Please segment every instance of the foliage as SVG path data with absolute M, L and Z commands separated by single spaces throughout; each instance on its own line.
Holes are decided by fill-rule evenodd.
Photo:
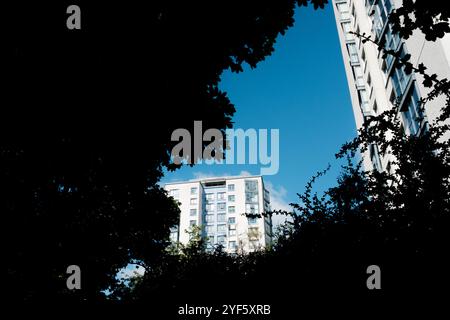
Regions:
M 389 21 L 392 23 L 394 31 L 399 33 L 400 37 L 407 39 L 410 37 L 417 28 L 425 35 L 427 41 L 434 41 L 438 38 L 442 38 L 445 34 L 450 32 L 450 27 L 449 23 L 450 15 L 450 10 L 447 4 L 442 1 L 435 1 L 431 3 L 425 0 L 403 0 L 402 6 L 398 9 L 394 9 L 389 16 Z

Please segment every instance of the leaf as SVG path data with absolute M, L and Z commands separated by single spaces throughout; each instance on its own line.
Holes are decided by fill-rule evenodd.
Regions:
M 425 70 L 427 69 L 423 63 L 420 63 L 417 67 L 418 70 L 417 70 L 420 74 L 424 74 Z

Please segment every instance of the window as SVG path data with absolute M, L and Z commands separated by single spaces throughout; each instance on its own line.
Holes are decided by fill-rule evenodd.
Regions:
M 387 16 L 388 15 L 391 13 L 392 9 L 392 5 L 391 0 L 384 0 L 384 4 L 386 9 Z
M 348 43 L 347 45 L 348 51 L 350 58 L 351 63 L 358 63 L 359 61 L 358 53 L 357 49 L 356 44 L 352 43 Z
M 192 227 L 196 225 L 196 220 L 190 220 L 190 224 L 189 222 L 190 227 Z
M 205 216 L 205 221 L 208 223 L 213 223 L 214 221 L 214 215 L 208 214 L 206 215 Z
M 403 121 L 405 126 L 406 132 L 411 135 L 416 135 L 418 134 L 423 116 L 419 103 L 419 96 L 415 88 L 412 88 L 411 94 L 405 102 L 402 114 Z
M 268 192 L 265 188 L 264 190 L 264 198 L 265 198 L 264 200 L 269 202 L 270 200 L 270 195 L 269 190 Z
M 235 229 L 231 229 L 230 228 L 229 233 L 230 238 L 232 236 L 236 236 L 236 230 Z
M 191 190 L 191 195 L 193 195 L 197 194 L 197 187 L 192 187 Z
M 235 185 L 233 184 L 228 184 L 228 191 L 232 191 L 230 192 L 235 191 Z
M 246 192 L 246 203 L 253 203 L 258 202 L 258 194 L 255 192 Z
M 343 3 L 337 3 L 337 8 L 340 14 L 340 18 L 344 20 L 346 19 L 350 19 L 350 13 L 348 4 L 345 2 Z
M 342 22 L 342 27 L 346 41 L 354 39 L 353 38 L 353 34 L 349 33 L 352 31 L 351 24 L 350 22 L 344 22 L 343 24 Z
M 367 8 L 371 8 L 369 7 L 373 5 L 372 4 L 376 1 L 374 0 L 366 0 L 365 3 L 365 5 Z
M 220 211 L 225 211 L 226 209 L 226 203 L 222 202 L 224 203 L 217 203 L 217 210 Z
M 228 246 L 228 248 L 232 250 L 236 250 L 237 248 L 237 246 L 236 241 L 229 241 Z
M 206 225 L 205 228 L 206 233 L 210 234 L 213 233 L 214 233 L 214 225 Z
M 362 110 L 364 111 L 362 112 L 367 112 L 368 110 L 368 104 L 369 102 L 366 90 L 358 90 L 359 98 Z
M 217 243 L 220 245 L 225 246 L 226 244 L 226 236 L 224 235 L 220 235 L 222 236 L 218 236 L 217 239 Z
M 217 225 L 217 232 L 220 233 L 226 233 L 227 229 L 226 228 L 226 224 L 219 224 L 221 225 Z
M 245 181 L 246 201 L 248 203 L 257 202 L 258 200 L 258 181 L 254 180 L 247 180 Z
M 388 14 L 383 4 L 383 1 L 378 1 L 377 5 L 374 8 L 374 14 L 372 15 L 372 19 L 374 30 L 373 30 L 379 38 L 383 30 L 384 26 L 387 21 L 387 16 Z
M 397 33 L 393 33 L 391 26 L 388 26 L 387 29 L 385 37 L 385 45 L 386 49 L 391 50 L 397 50 L 400 40 L 399 36 Z M 394 56 L 390 54 L 387 54 L 385 61 L 386 61 L 386 70 L 389 70 L 394 60 Z
M 193 205 L 197 205 L 197 198 L 191 198 L 190 200 L 190 204 Z
M 226 214 L 224 213 L 222 214 L 218 214 L 217 217 L 217 222 L 226 222 Z
M 383 71 L 387 74 L 387 73 L 390 69 L 393 63 L 395 58 L 394 55 L 388 54 L 387 54 L 385 59 L 386 63 L 385 67 Z
M 228 195 L 228 201 L 231 202 L 235 202 L 235 195 Z
M 390 99 L 389 99 L 393 106 L 397 106 L 398 104 L 398 100 L 395 94 L 395 92 L 393 89 L 391 92 Z
M 228 223 L 230 224 L 234 224 L 237 222 L 235 220 L 237 219 L 234 217 L 229 217 L 228 219 Z
M 383 70 L 383 75 L 384 83 L 386 83 L 387 76 L 388 70 L 387 64 L 386 60 L 383 60 L 381 67 L 382 72 Z
M 213 193 L 210 193 L 206 194 L 206 200 L 209 201 L 214 201 L 215 199 L 215 194 Z
M 399 98 L 402 96 L 406 88 L 408 79 L 409 77 L 404 73 L 403 68 L 399 69 L 396 68 L 391 77 L 392 83 L 396 97 Z
M 219 192 L 221 193 L 217 193 L 217 200 L 225 200 L 225 192 Z
M 398 83 L 398 87 L 399 91 L 397 91 L 398 95 L 396 96 L 398 97 L 402 95 L 406 89 L 408 83 L 411 76 L 411 74 L 407 75 L 404 70 L 406 69 L 403 65 L 401 68 L 396 68 L 395 72 Z M 402 57 L 403 58 L 406 54 L 404 47 L 402 47 L 400 53 L 400 57 Z
M 204 186 L 208 188 L 211 187 L 218 187 L 225 186 L 226 183 L 225 180 L 220 180 L 222 181 L 205 182 L 204 185 Z
M 383 27 L 387 19 L 387 13 L 385 8 L 383 4 L 383 1 L 378 1 L 378 5 L 377 8 L 379 12 L 379 17 L 381 20 Z
M 197 215 L 197 209 L 190 209 L 190 215 L 193 216 Z
M 255 180 L 247 180 L 245 181 L 246 191 L 251 192 L 257 192 L 258 186 L 258 182 Z
M 370 17 L 372 18 L 373 30 L 379 38 L 380 37 L 383 30 L 383 29 L 387 22 L 388 18 L 389 15 L 392 9 L 392 3 L 388 0 L 380 0 L 376 2 L 376 5 L 373 9 L 373 15 Z M 376 1 L 370 1 L 370 2 L 374 2 Z
M 235 213 L 235 206 L 229 206 L 228 209 L 228 213 Z
M 206 211 L 214 211 L 215 209 L 215 208 L 214 204 L 207 204 L 206 207 Z
M 257 204 L 246 204 L 246 213 L 253 214 L 259 214 L 259 205 Z
M 248 224 L 256 224 L 257 222 L 257 218 L 255 217 L 248 217 Z
M 358 48 L 361 49 L 362 39 L 359 37 L 357 37 L 357 40 Z M 361 34 L 359 26 L 356 26 L 356 34 Z M 355 25 L 356 23 L 356 18 L 355 20 Z
M 355 81 L 357 87 L 364 87 L 365 84 L 364 79 L 364 75 L 361 67 L 359 66 L 354 66 L 353 69 L 354 73 Z

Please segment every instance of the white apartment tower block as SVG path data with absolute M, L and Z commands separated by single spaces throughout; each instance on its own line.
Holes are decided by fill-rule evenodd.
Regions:
M 431 89 L 425 88 L 422 84 L 423 77 L 419 74 L 406 74 L 403 67 L 399 69 L 394 67 L 394 57 L 389 55 L 384 59 L 375 44 L 370 42 L 362 43 L 361 39 L 348 32 L 352 31 L 361 34 L 370 35 L 372 39 L 378 40 L 384 38 L 386 47 L 401 53 L 400 55 L 411 54 L 410 62 L 415 66 L 422 62 L 427 68 L 427 73 L 431 74 L 436 73 L 439 79 L 450 78 L 450 35 L 446 35 L 443 39 L 439 39 L 435 42 L 426 41 L 424 36 L 420 30 L 416 30 L 410 38 L 405 41 L 392 32 L 391 26 L 387 22 L 388 16 L 392 9 L 401 7 L 403 0 L 333 0 L 333 5 L 344 62 L 356 124 L 359 130 L 367 117 L 376 115 L 398 104 L 398 117 L 401 121 L 405 133 L 409 135 L 419 135 L 426 130 L 429 123 L 433 123 L 445 102 L 444 96 L 425 104 L 424 111 L 419 105 L 418 100 L 427 96 Z M 380 171 L 385 170 L 390 170 L 392 158 L 388 155 L 383 157 L 379 155 L 377 146 L 373 145 L 363 157 L 364 167 L 369 170 L 374 168 Z
M 262 176 L 244 176 L 242 177 L 222 177 L 193 180 L 182 182 L 166 183 L 165 188 L 172 197 L 180 203 L 180 216 L 179 225 L 171 229 L 171 237 L 172 241 L 184 244 L 188 243 L 190 239 L 190 232 L 194 225 L 201 227 L 202 237 L 207 241 L 207 250 L 211 250 L 220 243 L 228 253 L 240 252 L 250 252 L 264 248 L 271 244 L 272 236 L 272 223 L 270 217 L 255 218 L 246 216 L 245 213 L 258 214 L 270 210 L 269 192 L 265 189 Z

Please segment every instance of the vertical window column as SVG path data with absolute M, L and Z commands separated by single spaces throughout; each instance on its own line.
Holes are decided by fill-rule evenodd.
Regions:
M 358 51 L 355 43 L 348 43 L 347 45 L 348 51 L 350 58 L 350 62 L 353 64 L 359 63 Z

